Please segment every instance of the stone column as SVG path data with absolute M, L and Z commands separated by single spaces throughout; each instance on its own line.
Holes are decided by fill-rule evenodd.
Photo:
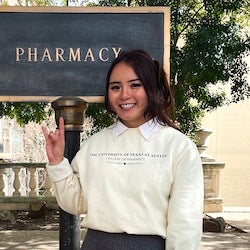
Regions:
M 204 212 L 222 212 L 223 210 L 223 200 L 221 196 L 220 198 L 220 174 L 221 170 L 225 167 L 225 164 L 217 161 L 206 153 L 206 149 L 208 148 L 208 138 L 212 133 L 212 131 L 205 129 L 201 129 L 196 132 L 196 140 L 197 138 L 196 144 L 201 157 L 203 169 L 204 177 Z

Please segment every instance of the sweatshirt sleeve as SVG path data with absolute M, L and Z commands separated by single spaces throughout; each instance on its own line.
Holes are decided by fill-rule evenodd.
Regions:
M 74 166 L 73 170 L 67 158 L 63 158 L 65 159 L 59 164 L 54 166 L 48 164 L 46 168 L 49 176 L 53 184 L 53 190 L 54 190 L 58 205 L 64 210 L 69 213 L 77 215 L 82 213 L 86 213 L 86 202 L 83 195 L 83 191 L 79 179 L 79 175 L 77 166 Z
M 174 181 L 171 190 L 170 198 L 169 202 L 168 219 L 167 233 L 166 250 L 197 250 L 199 249 L 202 233 L 202 220 L 204 195 L 203 174 L 202 166 L 200 156 L 194 143 L 190 141 L 187 146 L 182 148 L 174 165 Z

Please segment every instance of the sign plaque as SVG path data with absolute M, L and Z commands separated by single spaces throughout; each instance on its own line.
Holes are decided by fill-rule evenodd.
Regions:
M 144 49 L 155 59 L 160 61 L 164 66 L 167 73 L 169 72 L 169 58 L 170 38 L 169 29 L 170 15 L 168 7 L 140 7 L 136 8 L 124 7 L 97 7 L 93 8 L 61 7 L 48 7 L 44 8 L 30 7 L 0 7 L 0 101 L 50 101 L 61 96 L 77 96 L 89 101 L 98 99 L 104 95 L 106 73 L 113 59 L 125 50 L 138 49 Z

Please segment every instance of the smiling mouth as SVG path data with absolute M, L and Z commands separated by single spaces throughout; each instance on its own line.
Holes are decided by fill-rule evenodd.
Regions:
M 119 106 L 123 109 L 131 109 L 132 108 L 137 104 L 133 103 L 129 103 L 131 104 L 122 104 Z

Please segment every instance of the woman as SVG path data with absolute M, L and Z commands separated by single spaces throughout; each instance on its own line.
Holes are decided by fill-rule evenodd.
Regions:
M 170 119 L 170 113 L 172 109 L 172 97 L 164 70 L 145 51 L 136 50 L 128 52 L 123 52 L 113 62 L 107 75 L 105 102 L 106 108 L 117 117 L 117 123 L 97 133 L 87 140 L 73 160 L 71 166 L 66 158 L 63 158 L 64 148 L 64 121 L 60 118 L 58 131 L 48 133 L 43 127 L 46 143 L 46 147 L 49 163 L 47 167 L 49 175 L 55 187 L 55 191 L 58 203 L 62 209 L 73 214 L 87 213 L 82 225 L 88 228 L 88 232 L 81 249 L 88 250 L 151 250 L 173 249 L 178 250 L 198 250 L 200 241 L 202 228 L 203 194 L 203 178 L 200 157 L 195 146 L 192 141 L 178 130 Z

